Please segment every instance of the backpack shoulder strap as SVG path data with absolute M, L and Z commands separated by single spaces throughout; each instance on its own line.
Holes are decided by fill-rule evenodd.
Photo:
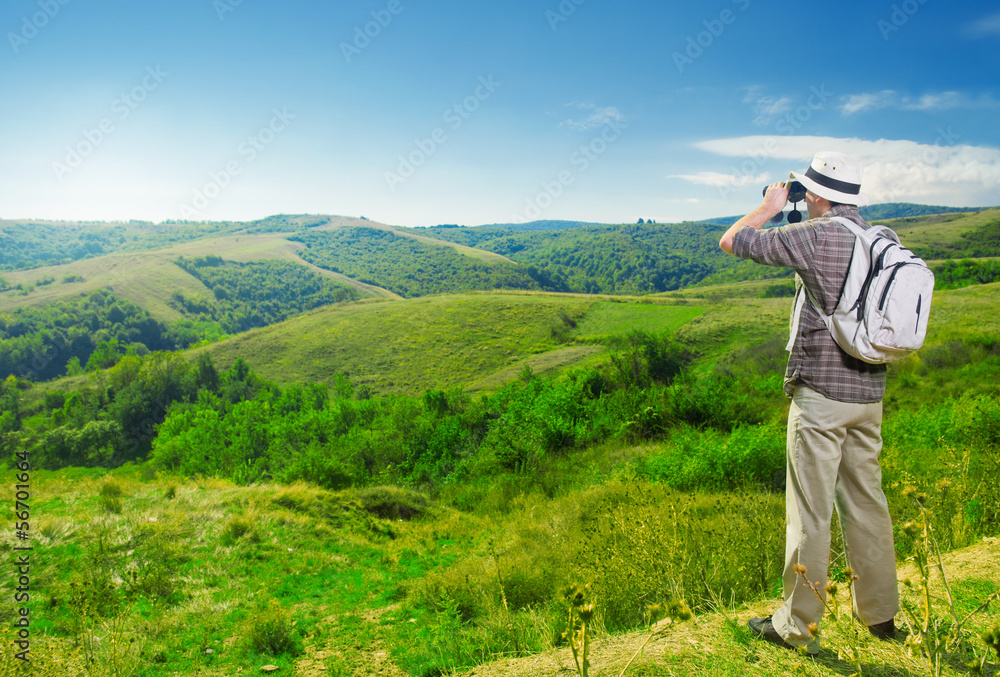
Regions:
M 857 236 L 865 239 L 878 236 L 881 231 L 889 230 L 886 226 L 874 225 L 867 229 L 863 229 L 851 220 L 844 217 L 835 216 L 830 218 L 842 224 L 850 231 Z
M 789 339 L 785 348 L 788 353 L 792 351 L 799 332 L 799 328 L 802 309 L 807 297 L 809 296 L 804 284 L 800 285 L 797 290 L 790 320 Z M 808 301 L 812 302 L 811 296 Z

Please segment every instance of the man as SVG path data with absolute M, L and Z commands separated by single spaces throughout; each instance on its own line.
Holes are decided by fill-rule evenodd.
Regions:
M 788 197 L 788 184 L 775 183 L 768 187 L 762 205 L 735 223 L 723 236 L 719 246 L 728 253 L 766 265 L 788 267 L 796 271 L 796 292 L 784 389 L 792 399 L 787 428 L 786 555 L 783 583 L 784 604 L 771 617 L 750 619 L 748 625 L 755 634 L 782 647 L 803 649 L 812 656 L 818 652 L 823 603 L 808 585 L 809 580 L 822 595 L 827 579 L 832 512 L 836 507 L 843 532 L 848 563 L 857 578 L 854 583 L 855 612 L 877 637 L 890 638 L 895 634 L 894 617 L 899 607 L 891 520 L 882 486 L 880 465 L 882 404 L 886 375 L 886 366 L 866 363 L 848 355 L 836 343 L 813 304 L 804 301 L 806 289 L 827 315 L 834 312 L 851 262 L 855 236 L 831 216 L 845 217 L 866 229 L 870 227 L 857 210 L 869 201 L 861 189 L 863 169 L 856 160 L 839 152 L 819 152 L 804 174 L 792 172 L 789 177 L 805 185 L 809 221 L 764 230 L 760 229 L 782 211 Z

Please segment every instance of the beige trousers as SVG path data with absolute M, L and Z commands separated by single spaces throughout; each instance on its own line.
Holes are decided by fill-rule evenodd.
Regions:
M 822 602 L 795 571 L 797 563 L 806 568 L 806 576 L 824 596 L 830 553 L 832 512 L 837 509 L 844 538 L 848 563 L 857 577 L 854 587 L 855 613 L 865 625 L 873 625 L 893 619 L 898 609 L 898 591 L 891 520 L 886 499 L 882 490 L 880 466 L 882 403 L 856 404 L 831 400 L 808 388 L 799 386 L 795 390 L 788 421 L 787 443 L 786 535 L 786 558 L 783 579 L 784 605 L 775 612 L 772 621 L 777 632 L 790 644 L 806 647 L 809 652 L 819 651 L 819 638 L 810 636 L 808 625 L 820 622 L 824 610 Z

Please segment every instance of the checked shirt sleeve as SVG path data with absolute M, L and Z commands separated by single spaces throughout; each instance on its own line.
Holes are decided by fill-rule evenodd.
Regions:
M 734 236 L 733 254 L 740 258 L 749 259 L 763 265 L 792 268 L 801 273 L 809 268 L 809 263 L 813 258 L 817 245 L 817 231 L 806 222 L 782 227 L 760 230 L 750 227 L 743 228 Z

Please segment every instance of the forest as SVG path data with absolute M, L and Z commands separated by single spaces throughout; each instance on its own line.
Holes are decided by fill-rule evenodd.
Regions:
M 357 300 L 360 295 L 353 287 L 326 278 L 303 265 L 288 261 L 266 260 L 243 263 L 224 260 L 216 255 L 190 259 L 179 258 L 176 264 L 201 281 L 212 293 L 212 298 L 188 298 L 177 292 L 172 298 L 176 308 L 194 321 L 217 323 L 223 334 L 229 335 L 279 322 L 295 314 L 326 305 Z
M 289 238 L 306 246 L 301 253 L 303 259 L 313 264 L 364 282 L 385 288 L 406 298 L 437 293 L 466 291 L 476 289 L 538 289 L 543 287 L 534 276 L 538 272 L 503 262 L 489 262 L 465 256 L 444 245 L 431 245 L 397 234 L 375 229 L 354 227 L 331 231 L 300 233 Z
M 93 370 L 110 366 L 106 355 L 93 357 L 101 345 L 104 352 L 144 354 L 150 351 L 171 350 L 182 347 L 168 327 L 152 318 L 148 312 L 134 304 L 117 298 L 110 292 L 103 290 L 84 297 L 59 302 L 40 307 L 29 306 L 0 314 L 0 375 L 43 381 L 86 369 Z

